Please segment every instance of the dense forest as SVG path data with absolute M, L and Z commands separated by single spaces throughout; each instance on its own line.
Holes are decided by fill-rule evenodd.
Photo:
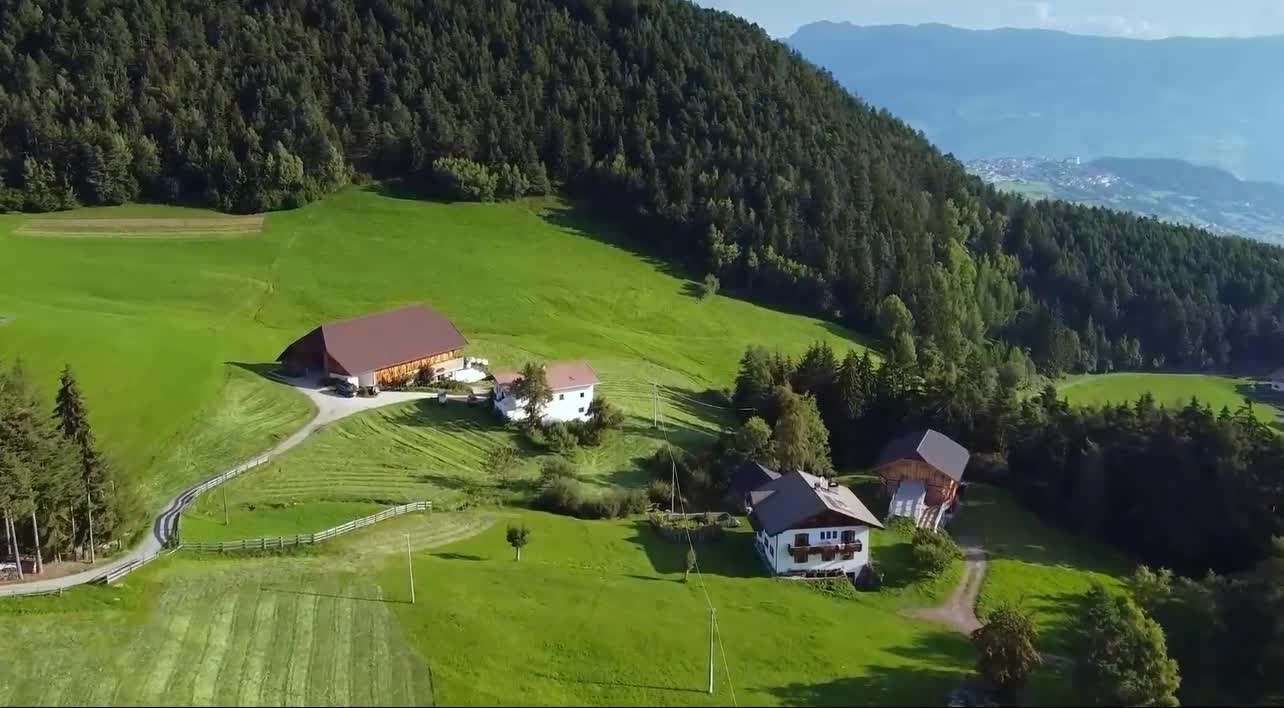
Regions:
M 907 125 L 849 95 L 829 77 L 747 22 L 679 0 L 443 0 L 428 3 L 411 0 L 121 0 L 16 0 L 0 11 L 0 114 L 0 208 L 39 211 L 140 199 L 201 204 L 237 213 L 290 208 L 320 197 L 360 174 L 430 184 L 434 165 L 480 163 L 500 177 L 475 193 L 520 192 L 511 185 L 556 185 L 587 202 L 628 216 L 640 238 L 739 294 L 823 314 L 886 337 L 900 356 L 952 368 L 972 351 L 993 359 L 1030 357 L 1046 371 L 1176 366 L 1207 367 L 1269 363 L 1284 346 L 1284 259 L 1281 250 L 1065 203 L 1032 205 L 986 188 Z

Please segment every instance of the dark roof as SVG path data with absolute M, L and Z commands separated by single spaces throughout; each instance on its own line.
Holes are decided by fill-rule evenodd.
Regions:
M 290 346 L 293 347 L 319 335 L 329 356 L 350 375 L 386 368 L 460 349 L 468 342 L 445 316 L 426 307 L 416 305 L 381 313 L 323 324 Z M 288 347 L 277 360 L 283 360 L 290 351 Z
M 847 487 L 839 485 L 830 486 L 828 481 L 803 472 L 788 472 L 750 495 L 757 497 L 750 520 L 754 528 L 774 535 L 793 528 L 799 523 L 829 511 L 848 517 L 857 524 L 882 528 L 882 524 Z
M 745 461 L 736 468 L 731 477 L 731 485 L 736 494 L 741 497 L 757 490 L 773 480 L 780 478 L 780 473 L 770 469 L 756 462 L 750 461 Z
M 947 436 L 932 430 L 914 432 L 896 439 L 884 447 L 876 467 L 881 467 L 894 462 L 906 460 L 915 460 L 924 462 L 956 481 L 961 481 L 970 457 L 970 452 Z

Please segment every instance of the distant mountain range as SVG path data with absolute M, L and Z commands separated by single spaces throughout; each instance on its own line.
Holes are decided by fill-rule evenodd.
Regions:
M 1226 171 L 1171 159 L 1106 158 L 1090 161 L 1037 158 L 997 158 L 967 162 L 969 171 L 1000 187 L 1038 198 L 1048 197 L 1136 212 L 1174 222 L 1196 225 L 1215 232 L 1241 235 L 1284 245 L 1284 184 L 1241 181 Z
M 1284 37 L 1144 40 L 1082 36 L 1038 30 L 970 31 L 940 25 L 867 27 L 823 22 L 805 26 L 785 41 L 808 59 L 830 70 L 842 84 L 875 106 L 885 108 L 920 129 L 936 144 L 966 160 L 1015 155 L 1081 156 L 1085 160 L 1109 156 L 1182 159 L 1193 163 L 1219 166 L 1243 178 L 1284 183 L 1284 84 L 1279 73 L 1284 64 Z

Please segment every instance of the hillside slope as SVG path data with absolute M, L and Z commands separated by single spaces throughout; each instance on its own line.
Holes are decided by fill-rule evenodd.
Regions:
M 1246 179 L 1284 182 L 1284 139 L 1277 129 L 1275 117 L 1284 114 L 1284 97 L 1278 90 L 1277 67 L 1284 63 L 1284 37 L 1218 39 L 1182 38 L 1153 41 L 1076 35 L 1040 30 L 967 30 L 941 25 L 860 26 L 825 22 L 806 25 L 786 41 L 805 56 L 832 71 L 838 80 L 873 103 L 905 118 L 943 148 L 969 160 L 1012 155 L 1095 158 L 1106 156 L 1173 158 L 1222 167 Z
M 110 5 L 58 0 L 0 7 L 0 59 L 18 68 L 0 79 L 0 204 L 31 210 L 58 209 L 70 203 L 109 204 L 136 197 L 246 211 L 296 207 L 344 184 L 350 171 L 431 181 L 434 160 L 455 155 L 502 168 L 506 183 L 545 192 L 551 180 L 625 219 L 650 250 L 717 277 L 734 292 L 831 317 L 903 341 L 913 335 L 924 358 L 948 368 L 978 353 L 997 360 L 993 337 L 1029 350 L 1047 371 L 1168 364 L 1225 365 L 1269 358 L 1284 345 L 1284 266 L 1280 252 L 1111 214 L 1051 205 L 1034 210 L 989 190 L 901 121 L 868 107 L 784 46 L 738 18 L 678 0 L 529 0 L 519 3 L 275 0 L 257 2 L 138 0 Z

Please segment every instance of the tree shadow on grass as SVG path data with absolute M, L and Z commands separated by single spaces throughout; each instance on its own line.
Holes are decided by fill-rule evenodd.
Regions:
M 223 364 L 238 368 L 270 381 L 277 383 L 284 383 L 280 364 L 276 362 L 244 362 L 228 361 Z
M 965 638 L 949 633 L 933 633 L 908 646 L 892 648 L 889 653 L 916 662 L 911 666 L 867 666 L 863 675 L 817 683 L 796 683 L 760 689 L 776 697 L 780 704 L 787 706 L 875 706 L 898 705 L 942 705 L 953 689 L 968 681 L 971 650 Z M 945 668 L 952 665 L 958 668 Z
M 473 554 L 464 554 L 449 552 L 445 553 L 433 553 L 432 556 L 446 560 L 469 561 L 483 561 L 487 559 Z
M 753 547 L 750 535 L 729 530 L 722 539 L 696 543 L 695 548 L 701 573 L 726 577 L 763 577 L 766 573 Z M 660 535 L 647 520 L 635 520 L 633 524 L 635 534 L 627 540 L 643 548 L 654 570 L 661 575 L 683 573 L 686 567 L 686 555 L 688 547 L 685 539 L 669 540 Z
M 683 693 L 705 693 L 705 691 L 698 688 L 689 688 L 631 683 L 613 680 L 598 680 L 570 678 L 541 673 L 536 673 L 535 676 L 550 681 L 608 688 L 624 688 Z

